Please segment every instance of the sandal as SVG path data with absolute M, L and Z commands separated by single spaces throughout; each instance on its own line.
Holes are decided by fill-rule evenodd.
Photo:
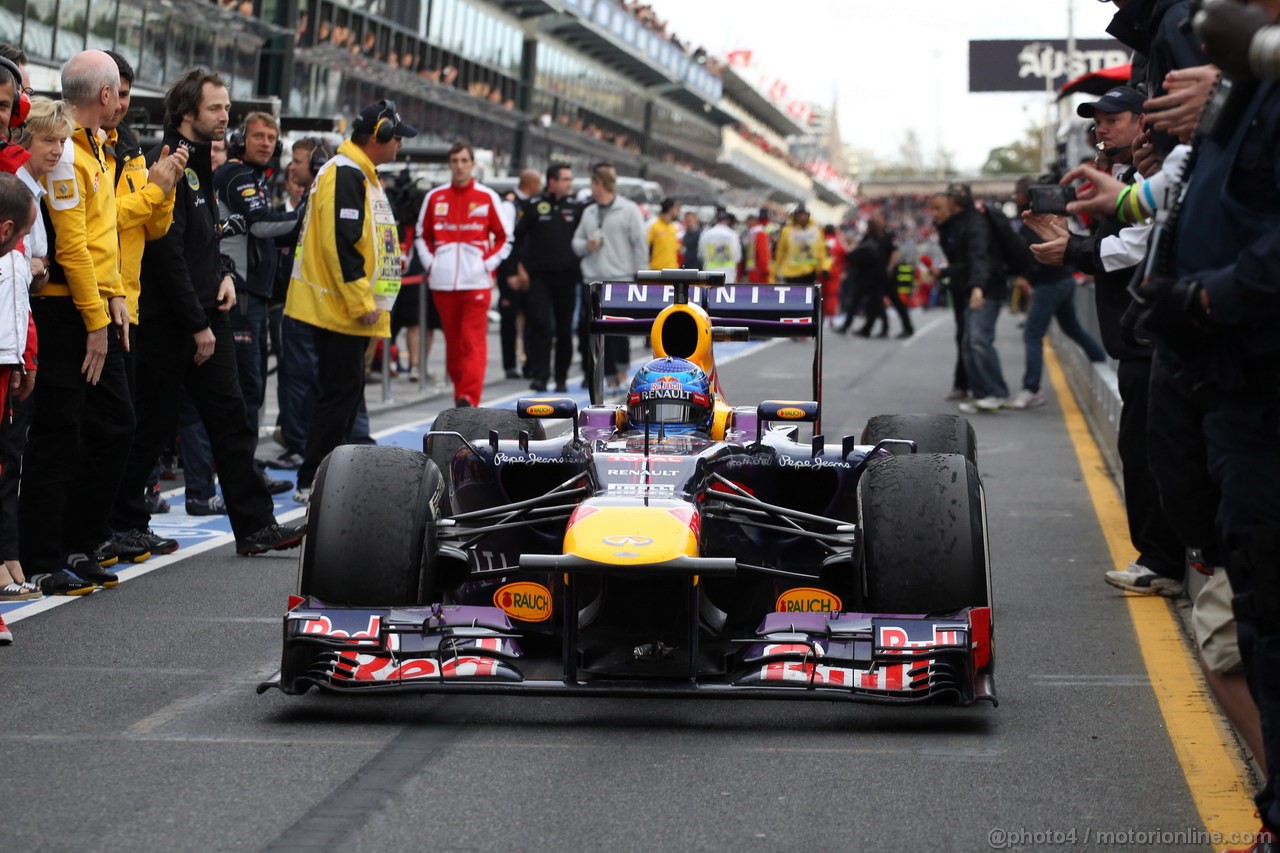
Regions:
M 38 599 L 43 597 L 42 593 L 38 587 L 29 582 L 18 583 L 12 582 L 0 587 L 0 601 L 25 601 Z

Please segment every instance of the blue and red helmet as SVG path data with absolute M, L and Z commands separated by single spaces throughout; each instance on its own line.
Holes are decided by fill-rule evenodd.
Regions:
M 631 429 L 644 429 L 646 421 L 652 431 L 659 426 L 666 433 L 710 432 L 713 418 L 713 402 L 708 375 L 697 365 L 682 358 L 664 357 L 649 361 L 637 372 L 631 384 L 627 402 L 628 421 Z

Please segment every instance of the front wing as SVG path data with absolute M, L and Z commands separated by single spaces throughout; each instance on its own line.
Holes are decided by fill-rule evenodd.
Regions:
M 313 598 L 304 598 L 285 616 L 283 666 L 277 678 L 259 685 L 259 693 L 275 687 L 288 694 L 301 694 L 313 687 L 340 693 L 375 693 L 396 691 L 562 695 L 805 699 L 904 702 L 934 701 L 964 706 L 982 700 L 996 704 L 993 676 L 991 609 L 971 608 L 946 618 L 854 613 L 772 613 L 765 617 L 754 636 L 732 641 L 727 671 L 668 680 L 569 677 L 578 670 L 552 658 L 527 657 L 521 650 L 519 633 L 498 608 L 443 605 L 418 608 L 363 609 L 330 607 Z M 553 677 L 529 678 L 527 671 L 551 669 Z

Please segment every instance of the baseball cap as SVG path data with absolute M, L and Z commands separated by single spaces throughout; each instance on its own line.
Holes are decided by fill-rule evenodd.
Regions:
M 353 123 L 352 127 L 355 132 L 373 134 L 380 120 L 388 120 L 394 123 L 394 135 L 403 138 L 410 138 L 418 135 L 418 130 L 402 120 L 396 109 L 394 101 L 384 100 L 365 107 Z
M 1097 101 L 1082 103 L 1077 108 L 1077 115 L 1084 118 L 1093 118 L 1097 111 L 1109 114 L 1125 112 L 1144 113 L 1144 98 L 1137 90 L 1126 86 L 1121 86 L 1110 89 Z

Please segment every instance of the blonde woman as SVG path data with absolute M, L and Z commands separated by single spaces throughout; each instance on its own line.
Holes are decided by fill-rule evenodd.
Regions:
M 22 405 L 34 387 L 35 370 L 28 367 L 14 393 L 14 417 L 0 428 L 0 561 L 0 601 L 26 600 L 40 597 L 39 588 L 27 581 L 18 557 L 17 490 L 21 459 L 30 417 L 29 406 Z M 35 293 L 48 279 L 48 242 L 42 214 L 37 216 L 22 249 L 10 252 L 0 263 L 0 364 L 22 363 L 27 343 L 27 321 L 30 313 L 28 288 Z M 32 155 L 16 173 L 39 202 L 45 191 L 39 182 L 63 157 L 75 125 L 61 101 L 35 97 L 19 142 Z

